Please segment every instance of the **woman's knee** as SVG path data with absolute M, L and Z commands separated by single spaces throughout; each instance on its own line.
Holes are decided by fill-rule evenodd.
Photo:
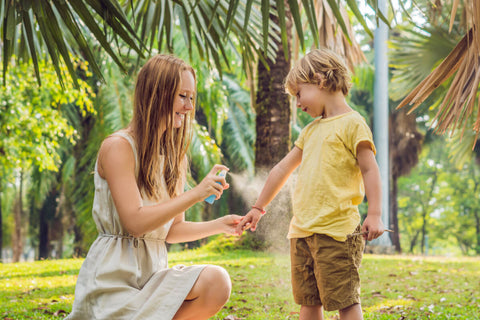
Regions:
M 214 299 L 223 306 L 228 300 L 230 296 L 232 286 L 229 274 L 224 268 L 218 266 L 210 265 L 204 268 L 203 274 L 204 274 L 206 284 L 209 292 L 208 295 L 209 299 Z

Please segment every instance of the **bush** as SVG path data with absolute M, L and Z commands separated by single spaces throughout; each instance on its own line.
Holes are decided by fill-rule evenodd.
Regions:
M 248 250 L 259 251 L 263 250 L 267 248 L 266 243 L 258 240 L 253 236 L 251 232 L 245 232 L 241 237 L 225 235 L 224 234 L 211 237 L 209 242 L 202 247 L 203 248 L 208 251 L 217 252 L 222 252 L 238 250 Z

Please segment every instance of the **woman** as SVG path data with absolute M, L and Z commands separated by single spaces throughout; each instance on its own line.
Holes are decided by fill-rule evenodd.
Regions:
M 229 170 L 224 165 L 215 165 L 199 185 L 183 193 L 186 177 L 187 168 L 186 153 L 190 140 L 196 90 L 195 70 L 180 59 L 167 55 L 157 55 L 149 60 L 139 72 L 135 90 L 133 119 L 128 127 L 106 138 L 100 148 L 95 169 L 95 197 L 93 207 L 93 216 L 100 235 L 92 245 L 79 273 L 72 312 L 67 319 L 207 319 L 217 313 L 228 300 L 231 289 L 230 277 L 223 268 L 211 265 L 179 266 L 168 268 L 165 242 L 174 243 L 191 241 L 219 233 L 235 234 L 235 228 L 242 217 L 234 215 L 225 216 L 208 222 L 186 222 L 184 216 L 185 210 L 212 194 L 218 199 L 228 186 L 225 179 L 216 175 L 219 170 Z

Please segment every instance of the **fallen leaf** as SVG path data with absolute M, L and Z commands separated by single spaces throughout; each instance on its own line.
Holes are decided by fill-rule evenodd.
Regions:
M 240 318 L 236 317 L 233 315 L 229 315 L 222 320 L 243 320 L 246 318 Z
M 58 316 L 62 314 L 67 314 L 67 312 L 65 310 L 61 309 L 57 310 L 54 314 L 56 316 Z

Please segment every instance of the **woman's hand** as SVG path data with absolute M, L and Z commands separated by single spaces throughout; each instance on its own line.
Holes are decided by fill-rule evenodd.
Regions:
M 243 218 L 243 216 L 232 214 L 231 215 L 227 215 L 222 217 L 218 219 L 221 224 L 222 232 L 226 234 L 233 235 L 239 235 L 236 231 L 237 226 Z
M 215 195 L 215 199 L 218 200 L 221 196 L 224 190 L 229 188 L 229 184 L 226 182 L 225 177 L 218 176 L 217 173 L 222 170 L 230 171 L 225 165 L 216 164 L 200 183 L 196 187 L 191 190 L 195 190 L 199 199 L 199 201 L 203 200 L 211 195 Z

